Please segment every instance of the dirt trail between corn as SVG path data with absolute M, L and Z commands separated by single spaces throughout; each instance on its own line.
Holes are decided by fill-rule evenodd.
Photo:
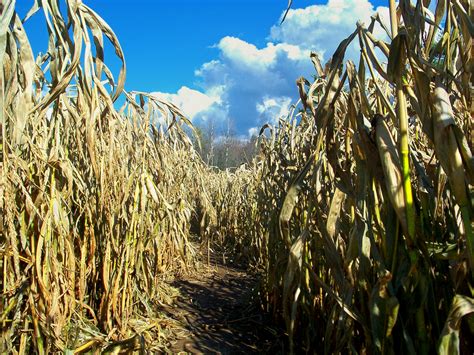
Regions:
M 209 268 L 197 276 L 176 281 L 173 286 L 178 288 L 181 294 L 176 301 L 175 313 L 173 317 L 182 320 L 190 334 L 186 337 L 178 340 L 171 349 L 171 353 L 214 354 L 225 354 L 278 353 L 280 332 L 271 327 L 269 319 L 255 304 L 257 279 L 238 267 L 225 265 L 221 262 L 214 261 Z

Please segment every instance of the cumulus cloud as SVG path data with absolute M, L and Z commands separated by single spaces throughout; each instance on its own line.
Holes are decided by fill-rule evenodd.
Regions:
M 295 99 L 295 81 L 300 75 L 310 76 L 314 69 L 309 58 L 309 51 L 304 51 L 298 46 L 285 43 L 268 43 L 264 48 L 258 48 L 254 45 L 234 37 L 224 37 L 216 46 L 220 52 L 219 59 L 204 64 L 196 73 L 204 92 L 208 92 L 217 87 L 226 88 L 221 93 L 222 104 L 226 105 L 225 110 L 227 117 L 234 121 L 239 133 L 246 132 L 251 127 L 263 124 L 274 119 L 269 113 L 279 113 Z
M 340 42 L 355 30 L 357 22 L 361 22 L 367 25 L 370 23 L 370 18 L 373 14 L 378 12 L 388 27 L 389 12 L 387 7 L 382 7 L 374 8 L 370 1 L 366 0 L 329 0 L 326 4 L 309 6 L 305 8 L 294 9 L 290 9 L 284 22 L 281 26 L 277 25 L 273 26 L 270 31 L 270 37 L 272 40 L 293 45 L 297 45 L 301 48 L 314 51 L 318 53 L 326 60 L 328 60 Z M 355 43 L 349 50 L 347 54 L 351 59 L 356 59 L 359 53 Z M 377 28 L 376 35 L 383 37 L 385 34 L 381 28 Z
M 248 136 L 250 137 L 257 136 L 259 132 L 259 128 L 257 127 L 252 127 L 248 129 Z
M 259 70 L 270 67 L 275 61 L 279 53 L 285 53 L 288 58 L 295 60 L 306 59 L 308 53 L 304 53 L 299 46 L 286 43 L 272 44 L 274 43 L 268 43 L 266 47 L 259 49 L 254 45 L 246 42 L 238 38 L 227 36 L 220 41 L 217 47 L 221 50 L 223 58 L 227 59 L 238 66 L 242 65 L 248 68 L 255 68 Z
M 239 135 L 245 134 L 254 135 L 265 122 L 275 123 L 280 117 L 288 115 L 289 106 L 299 98 L 295 83 L 296 79 L 301 76 L 309 78 L 315 73 L 309 57 L 310 51 L 316 51 L 322 56 L 324 61 L 328 60 L 341 41 L 354 31 L 357 22 L 361 21 L 368 25 L 372 14 L 379 12 L 388 25 L 388 9 L 384 7 L 375 8 L 368 0 L 329 0 L 326 4 L 291 9 L 282 25 L 276 25 L 269 29 L 268 43 L 260 48 L 239 38 L 228 36 L 221 39 L 215 46 L 219 54 L 217 58 L 202 65 L 195 73 L 200 91 L 183 87 L 175 94 L 157 93 L 177 105 L 196 123 L 212 120 L 217 126 L 225 127 L 231 120 Z M 356 60 L 360 51 L 355 46 L 348 48 L 347 57 Z M 377 35 L 383 37 L 383 32 L 379 27 Z
M 186 116 L 192 120 L 201 112 L 209 110 L 213 104 L 219 104 L 220 98 L 217 94 L 215 95 L 210 94 L 210 95 L 205 94 L 197 90 L 191 89 L 183 85 L 176 94 L 157 92 L 151 94 L 159 99 L 168 101 L 172 103 L 181 109 Z
M 257 111 L 261 116 L 264 120 L 273 123 L 277 123 L 279 119 L 287 117 L 289 113 L 289 109 L 291 105 L 292 99 L 291 97 L 271 97 L 265 96 L 261 102 L 257 103 L 256 108 Z

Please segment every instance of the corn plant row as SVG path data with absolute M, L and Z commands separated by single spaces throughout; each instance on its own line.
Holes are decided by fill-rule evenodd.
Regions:
M 291 352 L 346 353 L 469 353 L 473 349 L 474 319 L 474 260 L 473 209 L 474 161 L 472 155 L 472 63 L 473 8 L 469 1 L 437 1 L 435 15 L 428 10 L 431 1 L 389 3 L 391 24 L 384 24 L 377 14 L 367 25 L 359 23 L 352 34 L 341 43 L 325 67 L 315 53 L 310 56 L 316 70 L 313 82 L 301 77 L 297 82 L 301 99 L 289 117 L 272 126 L 263 126 L 260 137 L 261 151 L 253 165 L 237 171 L 219 184 L 211 185 L 211 196 L 223 206 L 218 215 L 219 234 L 230 237 L 264 272 L 263 300 L 268 310 L 285 323 Z M 361 50 L 358 64 L 344 60 L 346 48 L 357 41 Z M 375 38 L 375 26 L 385 31 L 385 38 Z
M 164 350 L 177 323 L 163 313 L 163 304 L 170 303 L 173 291 L 164 280 L 172 274 L 189 272 L 196 267 L 196 250 L 190 242 L 190 225 L 199 190 L 195 176 L 203 170 L 203 164 L 193 148 L 187 133 L 192 127 L 175 106 L 142 92 L 124 92 L 126 62 L 117 37 L 104 20 L 84 3 L 74 0 L 60 2 L 53 0 L 36 1 L 24 20 L 20 19 L 15 9 L 15 1 L 2 2 L 0 29 L 1 170 L 0 229 L 0 326 L 1 330 L 0 353 L 33 353 L 105 351 L 130 351 L 134 349 Z M 33 16 L 43 16 L 48 30 L 48 49 L 45 55 L 34 56 L 23 24 Z M 104 56 L 106 46 L 112 46 L 121 65 L 117 78 L 107 65 Z M 122 108 L 116 103 L 120 95 L 124 99 Z

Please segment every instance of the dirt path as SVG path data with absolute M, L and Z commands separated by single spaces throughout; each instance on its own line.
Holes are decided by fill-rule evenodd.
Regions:
M 257 283 L 256 279 L 247 274 L 244 270 L 229 266 L 215 264 L 196 278 L 176 281 L 173 286 L 178 288 L 182 294 L 177 301 L 176 314 L 172 316 L 184 322 L 190 334 L 187 338 L 181 339 L 172 347 L 172 353 L 238 354 L 263 353 L 278 353 L 277 339 L 280 339 L 278 331 L 270 327 L 268 319 L 254 304 L 253 299 L 256 295 L 255 287 Z

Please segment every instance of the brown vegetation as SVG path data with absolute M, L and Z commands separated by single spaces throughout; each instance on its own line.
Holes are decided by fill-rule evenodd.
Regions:
M 104 351 L 165 350 L 176 323 L 163 313 L 163 305 L 172 302 L 168 277 L 199 268 L 190 230 L 198 232 L 202 244 L 226 247 L 263 274 L 262 301 L 266 308 L 286 324 L 291 351 L 395 353 L 468 352 L 472 347 L 474 301 L 473 288 L 474 263 L 473 210 L 474 161 L 472 155 L 472 8 L 467 0 L 439 1 L 435 16 L 430 20 L 425 8 L 430 1 L 400 1 L 398 10 L 391 0 L 392 19 L 388 42 L 373 37 L 374 26 L 384 26 L 376 15 L 367 27 L 361 24 L 340 45 L 324 70 L 316 55 L 311 56 L 317 74 L 314 81 L 299 80 L 301 103 L 288 119 L 262 128 L 258 155 L 252 163 L 232 171 L 213 170 L 203 162 L 186 133 L 194 129 L 176 107 L 141 92 L 124 92 L 126 65 L 118 40 L 110 27 L 82 1 L 64 0 L 66 14 L 60 11 L 57 0 L 38 1 L 48 20 L 49 44 L 48 54 L 35 58 L 12 0 L 4 2 L 0 24 L 0 86 L 2 142 L 0 268 L 0 319 L 2 352 Z M 116 79 L 107 66 L 103 50 L 105 41 L 111 43 L 123 65 Z M 343 59 L 348 44 L 358 39 L 361 50 L 359 65 Z M 115 102 L 122 94 L 126 103 L 117 110 Z

